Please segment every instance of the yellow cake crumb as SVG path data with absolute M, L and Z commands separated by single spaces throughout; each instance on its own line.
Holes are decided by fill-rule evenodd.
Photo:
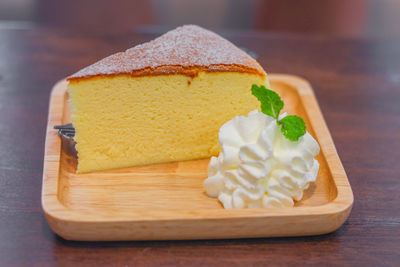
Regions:
M 206 158 L 218 154 L 218 132 L 222 124 L 239 115 L 244 115 L 259 107 L 259 102 L 251 93 L 250 89 L 252 84 L 267 84 L 266 77 L 261 75 L 236 72 L 202 72 L 195 77 L 177 74 L 136 77 L 128 75 L 100 76 L 79 80 L 71 80 L 69 84 L 70 104 L 72 111 L 72 121 L 76 131 L 75 139 L 79 159 L 77 172 L 81 173 L 100 170 L 167 162 Z

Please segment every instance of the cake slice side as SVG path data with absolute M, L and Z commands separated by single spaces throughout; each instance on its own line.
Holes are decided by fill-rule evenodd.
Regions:
M 199 72 L 196 78 L 180 74 L 137 77 L 127 75 L 120 75 L 71 81 L 69 87 L 72 110 L 72 119 L 76 132 L 75 138 L 79 161 L 77 173 L 149 164 L 205 158 L 218 154 L 218 132 L 223 123 L 238 115 L 244 115 L 260 106 L 258 102 L 251 94 L 250 88 L 252 84 L 266 84 L 265 77 L 255 74 L 235 72 Z

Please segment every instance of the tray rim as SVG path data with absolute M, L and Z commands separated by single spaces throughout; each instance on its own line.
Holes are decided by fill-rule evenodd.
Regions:
M 42 208 L 51 228 L 63 237 L 63 232 L 58 225 L 62 224 L 99 223 L 135 223 L 160 221 L 167 222 L 173 222 L 207 220 L 226 220 L 235 219 L 270 218 L 312 217 L 340 215 L 335 227 L 331 227 L 322 233 L 332 232 L 341 226 L 346 220 L 350 213 L 354 199 L 350 184 L 335 147 L 331 136 L 310 84 L 304 79 L 297 76 L 285 74 L 268 74 L 269 78 L 296 88 L 306 113 L 309 118 L 317 116 L 317 119 L 309 120 L 321 147 L 321 151 L 324 155 L 336 186 L 337 190 L 336 198 L 326 204 L 315 206 L 302 206 L 293 208 L 275 209 L 258 208 L 254 209 L 210 210 L 206 209 L 196 210 L 189 213 L 185 210 L 161 210 L 146 212 L 138 212 L 132 211 L 130 215 L 119 216 L 70 209 L 58 201 L 58 186 L 61 151 L 61 141 L 53 127 L 55 121 L 61 123 L 63 110 L 57 109 L 55 102 L 64 99 L 67 83 L 65 79 L 56 83 L 51 91 L 46 136 L 41 201 Z

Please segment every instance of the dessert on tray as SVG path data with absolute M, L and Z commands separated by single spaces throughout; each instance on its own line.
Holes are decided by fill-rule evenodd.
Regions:
M 102 241 L 189 239 L 242 238 L 311 235 L 328 233 L 337 229 L 348 217 L 353 201 L 353 195 L 344 170 L 310 85 L 298 76 L 277 74 L 271 75 L 272 89 L 261 66 L 244 52 L 216 34 L 195 26 L 183 26 L 152 41 L 106 58 L 56 84 L 51 92 L 44 159 L 42 191 L 42 207 L 51 228 L 59 235 L 67 240 Z M 63 139 L 56 135 L 53 126 L 69 122 L 70 114 L 74 123 L 55 127 Z M 284 103 L 273 89 L 282 94 L 286 103 L 292 105 L 283 111 Z M 307 123 L 307 130 L 318 138 L 318 143 L 306 130 L 305 122 L 295 113 L 302 115 Z M 100 170 L 144 165 L 149 166 L 104 171 Z M 75 138 L 77 152 L 72 149 L 74 142 L 67 142 Z M 156 164 L 163 162 L 174 162 L 170 164 Z
M 259 108 L 260 104 L 249 89 L 253 84 L 268 86 L 266 74 L 260 65 L 243 51 L 217 34 L 193 25 L 188 25 L 173 30 L 150 42 L 139 45 L 123 52 L 112 55 L 79 71 L 68 78 L 72 121 L 75 131 L 76 149 L 78 153 L 78 173 L 148 164 L 206 158 L 218 154 L 218 131 L 223 124 L 236 116 L 248 114 L 252 110 Z
M 300 117 L 279 113 L 284 105 L 278 94 L 268 89 L 269 83 L 264 70 L 254 59 L 228 41 L 214 33 L 193 25 L 188 25 L 172 30 L 154 40 L 110 56 L 68 77 L 72 121 L 75 131 L 76 149 L 78 153 L 77 173 L 150 164 L 206 158 L 212 156 L 204 186 L 208 195 L 219 199 L 225 208 L 245 208 L 293 206 L 295 200 L 301 200 L 305 188 L 316 179 L 319 167 L 318 161 L 314 158 L 319 152 L 319 145 L 305 129 L 305 123 Z

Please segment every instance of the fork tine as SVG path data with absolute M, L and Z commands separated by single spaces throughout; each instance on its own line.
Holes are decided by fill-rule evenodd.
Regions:
M 54 129 L 58 130 L 58 134 L 68 139 L 73 139 L 73 138 L 75 135 L 75 130 L 72 124 L 73 123 L 69 123 L 69 124 L 62 125 L 58 125 L 54 126 Z

